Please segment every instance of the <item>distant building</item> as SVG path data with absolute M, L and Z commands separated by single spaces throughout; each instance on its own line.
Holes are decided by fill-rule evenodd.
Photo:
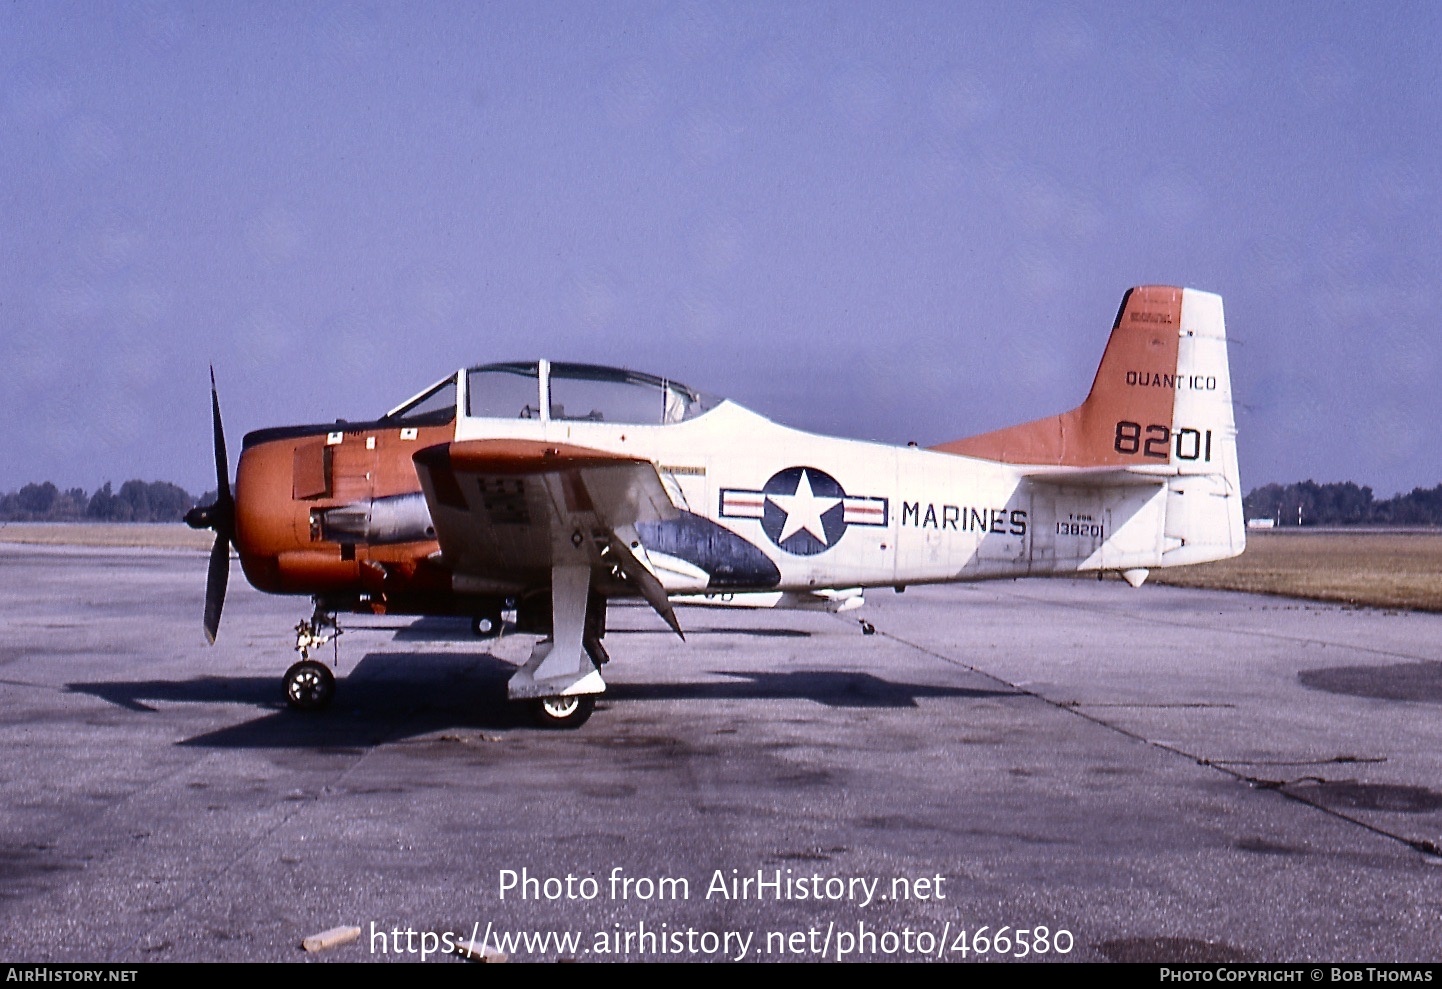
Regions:
M 1257 530 L 1274 528 L 1276 524 L 1275 519 L 1271 518 L 1256 518 L 1248 520 L 1246 524 L 1248 529 Z

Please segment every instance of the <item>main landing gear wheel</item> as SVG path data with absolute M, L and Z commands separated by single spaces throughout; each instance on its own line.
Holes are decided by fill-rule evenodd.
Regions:
M 578 728 L 588 720 L 595 707 L 595 695 L 571 695 L 569 696 L 543 698 L 533 701 L 533 714 L 540 727 L 562 729 L 571 729 Z
M 301 710 L 318 710 L 327 706 L 333 698 L 335 691 L 335 677 L 327 666 L 312 660 L 303 660 L 292 665 L 283 677 L 287 701 L 291 707 Z

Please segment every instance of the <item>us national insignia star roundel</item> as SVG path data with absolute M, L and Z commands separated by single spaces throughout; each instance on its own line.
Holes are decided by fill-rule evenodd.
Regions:
M 813 469 L 792 467 L 773 475 L 762 489 L 765 496 L 762 520 L 763 531 L 781 548 L 796 555 L 816 555 L 833 546 L 845 533 L 843 489 L 830 475 Z
M 815 467 L 789 467 L 772 475 L 761 490 L 723 489 L 721 493 L 721 516 L 758 519 L 764 532 L 781 549 L 794 555 L 809 556 L 824 552 L 840 541 L 850 525 L 887 526 L 888 507 L 886 499 L 849 496 L 832 476 Z

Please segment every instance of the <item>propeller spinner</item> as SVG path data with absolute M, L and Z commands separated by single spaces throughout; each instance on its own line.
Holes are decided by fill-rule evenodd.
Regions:
M 208 641 L 213 644 L 216 638 L 229 575 L 229 549 L 234 537 L 235 507 L 228 476 L 228 462 L 213 366 L 210 370 L 212 390 L 213 442 L 216 468 L 217 496 L 214 504 L 193 508 L 185 517 L 186 524 L 195 529 L 210 529 L 216 532 L 216 539 L 211 552 L 209 563 L 203 624 Z

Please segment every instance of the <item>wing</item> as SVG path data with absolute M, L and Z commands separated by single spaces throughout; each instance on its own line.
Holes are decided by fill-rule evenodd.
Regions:
M 636 523 L 667 521 L 678 514 L 652 461 L 578 446 L 522 440 L 478 440 L 442 444 L 421 450 L 414 457 L 443 557 L 456 575 L 478 590 L 500 592 L 549 583 L 554 567 L 586 564 L 592 569 L 592 586 L 623 581 L 632 587 L 680 634 L 680 628 L 662 587 L 649 565 L 635 530 Z

